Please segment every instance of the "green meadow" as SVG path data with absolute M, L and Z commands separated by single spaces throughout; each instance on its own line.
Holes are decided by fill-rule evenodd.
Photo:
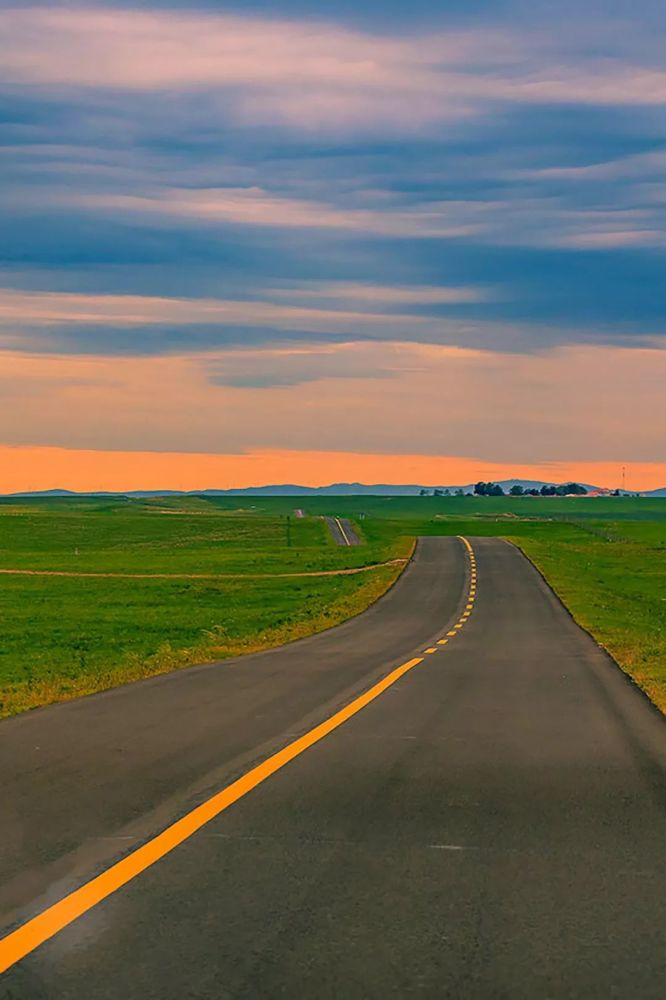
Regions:
M 666 710 L 666 500 L 631 498 L 487 498 L 431 497 L 185 498 L 142 500 L 67 498 L 0 502 L 0 568 L 24 572 L 0 575 L 0 714 L 5 715 L 191 664 L 266 648 L 331 626 L 363 610 L 395 581 L 408 555 L 417 534 L 493 535 L 511 539 L 538 566 L 575 617 L 662 708 Z M 364 544 L 350 549 L 335 547 L 321 518 L 326 513 L 353 518 Z M 307 516 L 295 517 L 298 506 Z

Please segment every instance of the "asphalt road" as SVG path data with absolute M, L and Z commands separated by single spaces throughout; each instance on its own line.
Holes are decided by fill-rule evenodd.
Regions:
M 472 540 L 478 564 L 476 600 L 460 631 L 453 628 L 469 604 L 470 567 L 461 541 L 427 538 L 396 587 L 366 614 L 323 635 L 225 665 L 200 667 L 0 723 L 3 778 L 0 911 L 7 929 L 19 926 L 228 784 L 326 719 L 405 661 L 418 663 L 371 703 L 212 820 L 185 842 L 18 962 L 0 981 L 11 1000 L 252 997 L 661 998 L 666 977 L 665 730 L 663 719 L 571 619 L 529 563 L 513 547 L 492 539 Z
M 329 530 L 336 544 L 343 546 L 354 546 L 360 544 L 360 540 L 351 521 L 346 518 L 333 517 L 327 516 L 325 520 Z

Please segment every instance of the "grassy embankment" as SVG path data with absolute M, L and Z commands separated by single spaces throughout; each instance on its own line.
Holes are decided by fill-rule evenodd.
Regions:
M 0 575 L 0 715 L 6 715 L 190 664 L 268 648 L 332 626 L 363 610 L 391 586 L 402 566 L 379 567 L 356 575 L 279 577 L 267 574 L 320 572 L 373 564 L 408 554 L 408 542 L 378 541 L 350 551 L 334 546 L 321 520 L 290 518 L 255 511 L 231 512 L 197 500 L 166 503 L 49 502 L 0 505 L 0 568 L 77 573 L 170 574 L 154 578 Z M 204 580 L 192 574 L 211 574 Z

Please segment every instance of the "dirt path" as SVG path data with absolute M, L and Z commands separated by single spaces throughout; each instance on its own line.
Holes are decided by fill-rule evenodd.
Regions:
M 150 579 L 200 579 L 204 580 L 286 578 L 337 576 L 342 575 L 353 575 L 391 566 L 402 565 L 410 561 L 406 558 L 397 558 L 388 561 L 367 566 L 332 570 L 278 573 L 237 573 L 203 574 L 139 573 L 105 572 L 85 572 L 0 568 L 0 575 L 87 578 Z

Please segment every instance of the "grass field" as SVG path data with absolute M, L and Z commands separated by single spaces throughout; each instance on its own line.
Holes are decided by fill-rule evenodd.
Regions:
M 77 501 L 0 504 L 0 569 L 77 574 L 96 573 L 108 576 L 0 575 L 0 713 L 4 715 L 188 664 L 265 648 L 329 627 L 364 609 L 390 586 L 400 572 L 400 565 L 374 566 L 392 558 L 409 555 L 409 541 L 379 539 L 352 550 L 335 547 L 322 520 L 311 518 L 290 518 L 270 512 L 219 508 L 204 501 L 189 500 L 178 503 Z M 276 576 L 328 572 L 369 565 L 370 571 L 354 575 Z
M 333 625 L 365 608 L 391 585 L 401 566 L 380 564 L 407 555 L 418 534 L 498 535 L 516 542 L 539 567 L 580 623 L 596 637 L 662 708 L 666 709 L 666 500 L 627 498 L 320 498 L 191 498 L 142 501 L 89 499 L 0 501 L 0 569 L 34 571 L 35 575 L 0 574 L 0 714 L 7 714 L 189 664 L 268 647 Z M 335 547 L 320 516 L 328 512 L 354 518 L 365 544 L 351 549 Z M 363 566 L 369 571 L 351 575 L 278 575 L 327 573 Z M 297 505 L 309 516 L 292 516 Z

